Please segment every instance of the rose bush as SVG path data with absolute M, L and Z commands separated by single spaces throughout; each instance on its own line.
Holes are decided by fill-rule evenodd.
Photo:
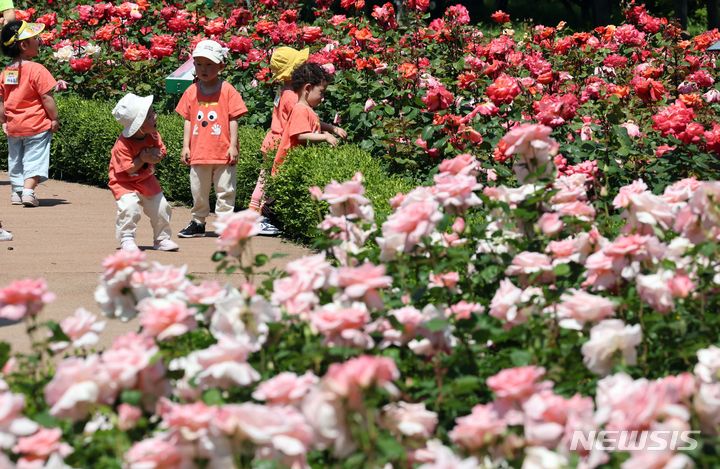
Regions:
M 501 184 L 469 153 L 442 162 L 432 183 L 392 198 L 393 211 L 384 221 L 376 219 L 359 174 L 350 180 L 310 189 L 313 199 L 330 207 L 320 224 L 319 252 L 288 263 L 284 271 L 262 272 L 267 255 L 249 256 L 259 221 L 255 212 L 241 211 L 218 220 L 218 270 L 244 274 L 238 285 L 190 281 L 183 269 L 148 262 L 143 252 L 119 252 L 108 257 L 95 294 L 101 311 L 110 317 L 139 317 L 139 331 L 119 336 L 105 352 L 91 348 L 102 324 L 84 310 L 60 324 L 42 321 L 42 306 L 54 298 L 42 280 L 20 280 L 1 290 L 0 310 L 25 321 L 35 344 L 31 354 L 4 354 L 0 398 L 7 401 L 1 440 L 8 466 L 87 467 L 101 459 L 103 467 L 380 467 L 615 467 L 628 468 L 713 466 L 717 461 L 720 321 L 713 312 L 719 305 L 720 184 L 716 181 L 680 179 L 655 196 L 641 180 L 622 188 L 613 202 L 604 202 L 586 173 L 563 175 L 553 163 L 558 146 L 545 126 L 527 123 L 508 132 L 497 146 L 513 165 L 517 184 Z M 597 431 L 696 431 L 697 446 L 689 450 L 615 450 L 572 446 L 573 438 Z M 448 180 L 461 178 L 468 190 L 450 190 Z M 614 205 L 612 216 L 599 209 Z
M 405 0 L 399 22 L 392 2 L 373 7 L 370 16 L 360 14 L 365 2 L 340 2 L 346 14 L 333 14 L 329 2 L 259 1 L 251 9 L 229 3 L 196 1 L 179 6 L 162 2 L 86 3 L 74 1 L 62 3 L 44 2 L 17 13 L 20 18 L 38 20 L 48 25 L 42 39 L 48 44 L 40 58 L 58 78 L 67 80 L 71 93 L 113 101 L 126 91 L 156 95 L 156 102 L 171 111 L 176 98 L 163 93 L 163 78 L 188 58 L 194 44 L 208 36 L 228 46 L 232 58 L 223 74 L 241 91 L 250 111 L 244 119 L 247 124 L 267 128 L 276 86 L 270 82 L 269 59 L 274 46 L 311 47 L 310 61 L 321 63 L 336 76 L 321 113 L 326 121 L 343 124 L 354 141 L 387 163 L 390 170 L 408 172 L 421 182 L 440 159 L 470 151 L 503 178 L 510 175 L 503 154 L 492 150 L 509 127 L 531 119 L 550 127 L 560 146 L 556 164 L 564 174 L 586 173 L 597 189 L 610 192 L 641 177 L 656 192 L 684 176 L 716 174 L 720 133 L 714 123 L 720 97 L 714 81 L 715 61 L 706 48 L 720 37 L 716 29 L 686 40 L 674 23 L 651 15 L 644 6 L 630 2 L 625 11 L 625 23 L 584 32 L 569 31 L 562 22 L 554 26 L 517 24 L 517 30 L 471 25 L 466 9 L 459 5 L 449 7 L 443 16 L 429 21 L 428 3 Z M 499 11 L 492 18 L 506 27 L 511 18 Z

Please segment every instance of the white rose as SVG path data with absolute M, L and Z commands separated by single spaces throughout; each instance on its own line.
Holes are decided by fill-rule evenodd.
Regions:
M 67 62 L 74 58 L 75 58 L 74 49 L 72 46 L 68 45 L 69 46 L 64 46 L 53 53 L 54 58 L 60 62 Z

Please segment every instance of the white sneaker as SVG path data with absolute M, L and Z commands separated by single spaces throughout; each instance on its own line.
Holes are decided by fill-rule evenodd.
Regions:
M 156 241 L 154 245 L 154 249 L 160 251 L 179 251 L 179 245 L 169 239 L 164 239 L 159 241 Z
M 280 234 L 281 230 L 275 226 L 270 222 L 268 218 L 264 217 L 260 220 L 261 228 L 258 234 L 262 236 L 276 236 Z
M 138 251 L 139 249 L 134 239 L 130 238 L 128 238 L 121 241 L 121 247 L 120 245 L 121 250 L 126 251 Z
M 35 195 L 34 194 L 31 194 L 27 195 L 22 195 L 21 199 L 22 203 L 25 207 L 35 207 L 39 206 L 39 201 Z
M 13 238 L 13 234 L 1 228 L 0 229 L 0 241 L 11 241 Z
M 10 198 L 12 206 L 13 205 L 22 205 L 22 201 L 21 197 L 19 193 L 13 191 L 12 193 L 11 191 L 11 198 Z

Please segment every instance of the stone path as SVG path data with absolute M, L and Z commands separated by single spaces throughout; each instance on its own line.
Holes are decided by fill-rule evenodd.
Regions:
M 102 260 L 118 248 L 114 236 L 115 202 L 109 190 L 84 185 L 52 180 L 47 181 L 37 191 L 42 204 L 35 208 L 9 205 L 10 190 L 7 173 L 0 172 L 0 218 L 4 228 L 12 232 L 15 239 L 9 242 L 0 242 L 0 288 L 16 279 L 44 277 L 58 298 L 42 312 L 45 318 L 58 321 L 82 307 L 99 314 L 93 295 L 101 270 Z M 147 252 L 149 260 L 174 265 L 188 264 L 188 272 L 200 278 L 227 278 L 215 274 L 215 264 L 210 260 L 216 245 L 216 238 L 178 239 L 175 234 L 189 222 L 190 210 L 185 207 L 174 207 L 172 220 L 173 238 L 180 246 L 180 251 L 173 253 L 152 251 L 152 233 L 149 220 L 144 216 L 138 228 L 137 242 L 141 249 L 149 248 Z M 254 254 L 264 253 L 268 255 L 279 252 L 288 255 L 270 263 L 269 268 L 282 266 L 288 262 L 309 253 L 307 249 L 276 238 L 258 237 L 252 240 L 251 248 Z M 26 350 L 29 344 L 22 324 L 11 324 L 0 322 L 0 340 L 10 342 L 14 349 Z M 123 324 L 119 320 L 109 319 L 100 346 L 108 345 L 116 335 L 138 328 L 137 319 Z M 214 218 L 207 219 L 210 230 Z M 233 276 L 239 282 L 240 276 Z

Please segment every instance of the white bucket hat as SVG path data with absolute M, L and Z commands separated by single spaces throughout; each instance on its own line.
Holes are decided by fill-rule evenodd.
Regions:
M 229 49 L 221 46 L 218 42 L 211 40 L 201 40 L 196 46 L 191 57 L 204 57 L 212 61 L 217 64 L 224 63 L 228 53 Z
M 125 137 L 130 137 L 138 131 L 144 122 L 152 105 L 154 97 L 151 95 L 144 97 L 138 96 L 132 93 L 127 93 L 117 104 L 112 111 L 113 116 L 123 127 L 122 135 Z

